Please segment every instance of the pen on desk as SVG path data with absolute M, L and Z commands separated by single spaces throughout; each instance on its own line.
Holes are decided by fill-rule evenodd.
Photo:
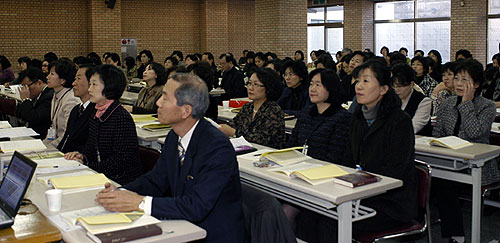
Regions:
M 56 166 L 52 166 L 52 168 L 59 168 L 59 166 L 55 165 Z
M 263 154 L 254 154 L 256 155 L 252 155 L 255 156 L 261 156 Z

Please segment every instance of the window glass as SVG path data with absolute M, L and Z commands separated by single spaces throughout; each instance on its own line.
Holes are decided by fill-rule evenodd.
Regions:
M 376 48 L 374 51 L 375 55 L 381 56 L 380 51 L 383 46 L 388 47 L 390 52 L 394 51 L 398 51 L 402 47 L 406 47 L 410 56 L 414 51 L 414 23 L 379 23 L 375 25 L 376 41 Z
M 308 63 L 312 61 L 309 55 L 311 51 L 320 49 L 324 49 L 324 30 L 325 26 L 308 26 L 307 31 L 308 44 L 307 49 L 308 50 L 307 54 L 305 53 L 307 56 Z
M 337 51 L 341 51 L 343 47 L 343 28 L 327 28 L 327 46 L 326 50 L 332 54 L 333 56 Z
M 332 7 L 327 7 L 327 23 L 338 23 L 343 22 L 343 17 L 344 11 L 343 6 L 336 6 Z
M 324 18 L 325 20 L 324 13 L 324 7 L 320 7 L 322 8 L 308 8 L 307 13 L 307 23 L 310 24 L 324 23 Z
M 446 17 L 450 17 L 451 15 L 451 1 L 449 0 L 419 0 L 415 3 L 417 3 L 417 18 L 427 18 Z
M 500 14 L 500 0 L 489 0 L 489 14 Z
M 488 57 L 487 61 L 488 63 L 492 62 L 492 59 L 493 55 L 500 52 L 500 18 L 495 18 L 497 19 L 489 19 L 488 22 Z
M 375 8 L 375 20 L 387 20 L 408 19 L 414 19 L 414 1 L 399 1 L 397 2 L 390 2 L 376 3 Z
M 424 51 L 426 55 L 430 50 L 434 49 L 439 51 L 442 57 L 442 62 L 444 63 L 450 61 L 450 21 L 433 21 L 431 22 L 417 22 L 416 48 Z M 414 52 L 410 52 L 410 55 Z

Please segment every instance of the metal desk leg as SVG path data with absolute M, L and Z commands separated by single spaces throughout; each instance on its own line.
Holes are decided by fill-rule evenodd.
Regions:
M 338 220 L 338 242 L 352 242 L 352 201 L 347 201 L 337 206 Z
M 471 173 L 472 177 L 472 187 L 473 185 L 472 192 L 472 227 L 471 231 L 472 235 L 472 239 L 471 242 L 476 243 L 480 243 L 480 239 L 481 209 L 481 167 L 477 168 L 473 168 Z

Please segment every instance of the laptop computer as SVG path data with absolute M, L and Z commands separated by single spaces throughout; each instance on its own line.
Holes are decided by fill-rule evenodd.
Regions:
M 0 229 L 7 228 L 14 224 L 14 219 L 19 209 L 22 200 L 28 188 L 36 168 L 37 164 L 17 151 L 15 151 L 12 158 L 5 176 L 0 186 Z

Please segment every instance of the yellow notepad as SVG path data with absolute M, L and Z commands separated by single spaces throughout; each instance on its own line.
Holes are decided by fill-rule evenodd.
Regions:
M 330 164 L 322 166 L 321 166 L 298 171 L 295 172 L 296 174 L 300 174 L 311 180 L 324 179 L 331 178 L 339 176 L 348 174 L 348 173 L 336 165 L 334 164 Z
M 110 224 L 125 223 L 131 223 L 137 219 L 145 213 L 118 213 L 116 214 L 111 214 L 101 215 L 91 216 L 81 217 L 76 220 L 80 220 L 86 223 L 90 225 Z
M 292 147 L 290 148 L 283 149 L 272 151 L 266 152 L 261 155 L 259 160 L 262 161 L 271 161 L 282 166 L 310 159 L 311 158 L 307 156 L 296 150 L 299 149 L 303 149 L 303 147 Z
M 166 124 L 161 124 L 157 123 L 159 124 L 151 124 L 143 125 L 142 128 L 148 130 L 153 130 L 151 131 L 158 130 L 159 130 L 171 128 L 171 126 Z
M 108 182 L 111 183 L 111 181 L 103 174 L 102 173 L 98 174 L 84 175 L 78 176 L 64 177 L 52 178 L 48 181 L 57 189 L 80 188 L 85 187 L 89 187 L 103 185 Z
M 156 118 L 152 116 L 154 115 L 149 114 L 151 115 L 137 115 L 133 114 L 131 115 L 135 123 L 136 122 L 140 122 L 155 121 L 156 119 Z

